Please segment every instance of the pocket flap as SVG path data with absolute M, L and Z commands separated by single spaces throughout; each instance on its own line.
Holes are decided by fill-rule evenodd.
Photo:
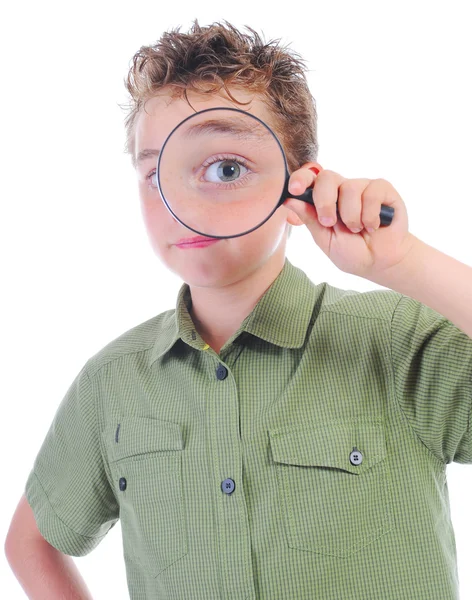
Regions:
M 126 457 L 157 451 L 168 450 L 183 450 L 183 439 L 181 425 L 177 423 L 146 417 L 125 416 L 115 423 L 107 425 L 102 434 L 105 439 L 105 446 L 111 450 L 112 460 L 116 461 Z
M 281 463 L 303 466 L 317 466 L 341 469 L 354 474 L 361 474 L 383 459 L 386 454 L 384 424 L 379 421 L 333 421 L 322 424 L 317 424 L 310 427 L 303 426 L 272 429 L 269 430 L 270 445 L 274 461 Z M 357 465 L 350 463 L 350 455 L 355 447 L 362 455 L 362 462 Z

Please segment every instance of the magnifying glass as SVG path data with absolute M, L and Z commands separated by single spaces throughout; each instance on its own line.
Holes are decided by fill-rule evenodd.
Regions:
M 298 196 L 288 193 L 289 174 L 286 157 L 282 145 L 273 130 L 261 119 L 241 109 L 217 107 L 200 111 L 184 119 L 173 129 L 164 142 L 158 158 L 156 174 L 157 184 L 162 200 L 176 220 L 189 229 L 202 236 L 218 238 L 238 237 L 250 233 L 265 223 L 284 202 L 288 198 L 295 198 L 314 205 L 311 186 Z M 393 219 L 394 208 L 381 204 L 380 220 L 382 225 L 389 225 Z

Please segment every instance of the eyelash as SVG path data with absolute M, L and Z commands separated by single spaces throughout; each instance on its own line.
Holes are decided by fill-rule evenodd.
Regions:
M 242 166 L 249 170 L 249 166 L 247 162 L 243 159 L 239 157 L 228 155 L 226 156 L 220 155 L 210 159 L 206 162 L 202 164 L 202 167 L 208 168 L 213 164 L 217 162 L 228 160 L 232 160 Z M 241 183 L 241 179 L 237 182 L 232 182 L 222 183 L 223 186 L 227 188 L 236 187 Z M 156 173 L 156 168 L 146 176 L 147 181 L 151 181 L 151 179 Z M 152 189 L 156 189 L 156 187 L 152 185 L 148 185 Z M 213 185 L 219 185 L 218 183 Z
M 247 169 L 250 170 L 247 162 L 243 159 L 239 157 L 232 155 L 219 155 L 209 159 L 207 163 L 203 163 L 203 167 L 207 168 L 214 164 L 218 162 L 225 161 L 233 161 Z M 248 174 L 247 172 L 242 178 L 237 181 L 233 182 L 222 182 L 221 184 L 217 184 L 214 182 L 210 182 L 218 187 L 222 187 L 226 189 L 232 189 L 241 185 L 245 182 L 245 178 Z
M 155 169 L 149 173 L 146 177 L 146 180 L 150 182 L 152 177 L 156 174 L 156 169 Z M 153 189 L 156 187 L 150 184 L 149 183 L 149 187 Z

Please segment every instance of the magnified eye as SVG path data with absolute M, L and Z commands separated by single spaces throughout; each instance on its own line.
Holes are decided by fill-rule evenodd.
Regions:
M 207 166 L 203 180 L 218 183 L 223 182 L 223 183 L 236 181 L 240 177 L 245 175 L 249 170 L 241 161 L 233 159 L 225 159 L 223 160 L 219 159 L 214 162 L 203 166 Z

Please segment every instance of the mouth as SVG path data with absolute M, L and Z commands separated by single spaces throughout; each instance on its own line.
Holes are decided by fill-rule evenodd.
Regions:
M 217 238 L 213 238 L 204 236 L 194 236 L 196 237 L 187 238 L 183 238 L 176 242 L 176 245 L 187 244 L 195 243 L 199 242 L 208 241 L 213 241 Z
M 197 236 L 192 238 L 183 238 L 178 241 L 175 245 L 181 248 L 196 248 L 205 247 L 221 240 L 218 238 L 214 238 L 201 236 Z

